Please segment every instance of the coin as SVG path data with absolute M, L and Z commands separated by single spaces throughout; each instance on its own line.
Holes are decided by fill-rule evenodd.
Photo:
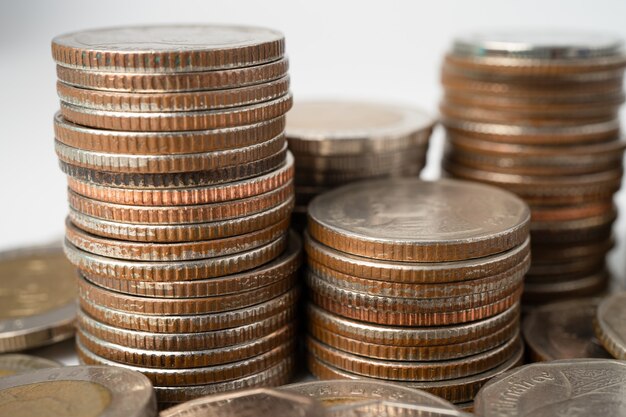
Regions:
M 414 179 L 397 179 L 390 181 L 383 180 L 364 182 L 339 188 L 316 198 L 309 206 L 309 232 L 312 238 L 335 249 L 352 254 L 378 259 L 427 262 L 459 260 L 491 255 L 510 249 L 522 243 L 526 239 L 530 214 L 527 206 L 514 195 L 497 189 L 475 184 L 444 180 L 436 182 L 424 182 Z M 461 217 L 457 211 L 459 207 L 464 207 L 464 213 Z
M 390 169 L 386 167 L 375 167 L 370 169 L 359 171 L 329 171 L 331 172 L 318 171 L 296 170 L 294 178 L 297 185 L 311 187 L 329 187 L 333 188 L 350 182 L 354 182 L 368 179 L 385 178 L 408 177 L 417 177 L 425 165 L 425 154 L 424 158 L 412 163 L 405 165 L 395 166 Z
M 529 283 L 525 285 L 524 299 L 525 303 L 542 303 L 565 299 L 584 297 L 599 295 L 606 290 L 610 279 L 610 274 L 603 269 L 590 275 L 561 282 Z
M 0 379 L 0 415 L 11 416 L 36 416 L 49 415 L 75 417 L 95 416 L 128 417 L 154 417 L 157 411 L 154 392 L 148 379 L 139 373 L 113 367 L 87 366 L 71 366 L 71 367 L 43 369 L 7 377 Z
M 244 26 L 210 25 L 153 25 L 151 26 L 133 26 L 98 29 L 69 33 L 55 37 L 52 42 L 52 52 L 54 60 L 60 65 L 65 67 L 89 70 L 102 70 L 116 72 L 160 73 L 200 71 L 242 67 L 274 61 L 284 54 L 284 38 L 281 33 L 270 29 Z
M 185 417 L 206 415 L 221 416 L 227 417 L 260 413 L 266 415 L 272 415 L 288 417 L 320 417 L 325 415 L 320 405 L 315 401 L 305 396 L 293 394 L 288 392 L 262 388 L 261 388 L 199 398 L 165 410 L 160 413 L 160 417 Z
M 2 279 L 0 295 L 0 352 L 13 352 L 51 344 L 71 337 L 74 333 L 74 322 L 76 314 L 76 287 L 74 279 L 75 273 L 74 269 L 64 256 L 61 248 L 55 245 L 50 247 L 35 247 L 11 250 L 0 254 L 0 275 Z
M 602 359 L 570 359 L 543 363 L 539 363 L 523 366 L 488 382 L 477 395 L 475 401 L 475 412 L 482 416 L 552 416 L 559 413 L 571 414 L 580 413 L 591 416 L 599 410 L 608 415 L 622 415 L 625 411 L 624 392 L 626 388 L 626 366 L 620 361 Z
M 611 358 L 610 354 L 603 348 L 594 335 L 593 322 L 600 299 L 587 298 L 548 304 L 534 309 L 525 317 L 523 328 L 524 338 L 529 348 L 529 352 L 535 361 L 548 361 L 562 359 L 585 358 Z
M 603 300 L 598 307 L 594 322 L 594 326 L 595 334 L 608 352 L 616 358 L 621 359 L 626 358 L 626 332 L 623 324 L 624 310 L 623 306 L 626 293 L 621 292 L 609 296 Z
M 39 357 L 21 354 L 2 354 L 0 357 L 0 378 L 20 373 L 28 372 L 40 369 L 60 367 L 62 365 L 57 362 Z

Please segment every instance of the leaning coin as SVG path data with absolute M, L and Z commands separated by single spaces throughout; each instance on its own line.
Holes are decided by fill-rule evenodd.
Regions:
M 611 295 L 599 304 L 594 322 L 595 333 L 602 344 L 614 357 L 622 360 L 626 359 L 626 302 L 626 291 Z
M 532 416 L 537 417 L 561 415 L 596 415 L 617 416 L 626 414 L 626 364 L 620 361 L 604 359 L 569 359 L 528 365 L 518 368 L 492 380 L 483 387 L 475 398 L 475 414 L 486 417 L 501 416 Z
M 0 336 L 0 352 L 13 352 L 51 344 L 71 337 L 74 333 L 74 324 L 76 313 L 76 297 L 75 270 L 65 257 L 61 248 L 55 246 L 18 249 L 0 253 Z
M 532 310 L 525 318 L 523 324 L 523 332 L 530 354 L 535 361 L 546 361 L 562 359 L 587 358 L 611 358 L 610 354 L 602 347 L 595 337 L 593 329 L 593 321 L 596 315 L 597 307 L 601 300 L 596 298 L 585 298 L 545 305 Z
M 320 404 L 308 397 L 287 392 L 264 388 L 255 389 L 204 397 L 164 410 L 158 416 L 163 417 L 184 417 L 201 416 L 228 417 L 252 415 L 261 415 L 287 417 L 321 417 L 326 415 Z
M 82 417 L 86 416 L 101 417 L 154 417 L 157 412 L 154 391 L 149 380 L 139 373 L 114 367 L 90 366 L 74 366 L 69 367 L 38 370 L 23 374 L 0 378 L 0 416 L 55 416 Z
M 19 354 L 4 354 L 0 356 L 0 378 L 16 374 L 40 369 L 60 367 L 62 365 L 51 360 L 29 355 Z

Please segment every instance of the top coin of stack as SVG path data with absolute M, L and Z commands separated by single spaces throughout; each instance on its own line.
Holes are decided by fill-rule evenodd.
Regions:
M 604 256 L 612 248 L 611 228 L 617 214 L 612 197 L 621 185 L 624 142 L 620 140 L 618 110 L 624 99 L 622 84 L 626 60 L 621 39 L 599 33 L 549 32 L 474 34 L 458 38 L 443 63 L 442 76 L 445 93 L 441 106 L 449 147 L 443 167 L 451 176 L 500 186 L 516 193 L 528 202 L 532 211 L 531 229 L 533 261 L 526 281 L 524 299 L 529 305 L 559 299 L 590 295 L 603 291 L 608 281 Z
M 273 385 L 287 381 L 292 362 L 296 270 L 299 262 L 300 242 L 287 234 L 293 204 L 293 158 L 287 151 L 284 133 L 285 114 L 291 106 L 283 35 L 276 31 L 252 27 L 191 25 L 133 27 L 92 30 L 59 36 L 51 44 L 56 63 L 61 111 L 55 118 L 56 149 L 62 169 L 68 176 L 70 212 L 66 231 L 66 255 L 80 269 L 79 288 L 81 306 L 77 347 L 82 361 L 89 364 L 114 364 L 142 372 L 154 382 L 160 403 L 174 403 L 210 393 L 254 385 Z
M 329 189 L 351 182 L 375 177 L 418 176 L 425 164 L 429 140 L 435 123 L 434 119 L 419 109 L 377 103 L 342 101 L 311 101 L 296 103 L 288 116 L 286 132 L 289 148 L 296 158 L 296 206 L 294 212 L 294 227 L 304 228 L 307 204 L 317 195 Z
M 312 302 L 309 306 L 308 349 L 310 371 L 322 378 L 349 378 L 365 377 L 390 380 L 431 392 L 457 404 L 470 402 L 478 388 L 488 379 L 519 363 L 522 357 L 522 346 L 519 334 L 519 305 L 523 278 L 529 266 L 529 227 L 530 215 L 527 205 L 513 194 L 486 185 L 450 180 L 423 182 L 416 179 L 403 178 L 365 181 L 344 186 L 317 196 L 309 206 L 308 232 L 304 235 L 308 269 L 307 281 Z

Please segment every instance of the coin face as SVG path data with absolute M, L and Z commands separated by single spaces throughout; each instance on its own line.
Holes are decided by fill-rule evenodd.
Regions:
M 59 363 L 46 359 L 28 355 L 18 354 L 5 354 L 0 356 L 0 378 L 16 374 L 44 368 L 55 368 L 61 366 Z
M 603 346 L 615 357 L 619 359 L 626 359 L 626 308 L 625 307 L 626 293 L 622 292 L 610 296 L 603 301 L 598 308 L 595 323 L 595 333 L 600 340 Z
M 465 182 L 445 180 L 433 182 L 425 182 L 414 179 L 393 179 L 356 183 L 329 192 L 315 198 L 309 206 L 309 232 L 313 238 L 331 247 L 349 253 L 380 259 L 396 259 L 406 261 L 446 261 L 475 258 L 501 252 L 523 243 L 526 238 L 530 214 L 527 206 L 513 194 L 487 186 Z M 414 256 L 398 248 L 414 249 Z
M 533 310 L 525 318 L 523 327 L 525 339 L 534 358 L 538 361 L 545 361 L 561 359 L 586 358 L 611 358 L 610 354 L 604 349 L 595 337 L 593 329 L 593 322 L 600 299 L 588 298 L 549 304 Z
M 325 415 L 320 405 L 310 398 L 293 393 L 264 388 L 260 388 L 231 393 L 209 396 L 190 401 L 160 412 L 160 417 L 222 416 L 227 417 L 233 416 L 250 417 L 259 415 L 293 417 L 315 417 Z
M 487 383 L 475 398 L 475 414 L 486 417 L 499 416 L 531 416 L 536 417 L 564 415 L 570 416 L 607 415 L 623 415 L 626 411 L 626 363 L 618 361 L 603 359 L 573 359 L 527 365 L 516 369 Z
M 153 388 L 147 378 L 138 373 L 118 368 L 105 367 L 78 366 L 53 369 L 45 369 L 0 379 L 0 415 L 19 417 L 42 416 L 93 417 L 150 417 L 156 414 L 156 405 Z
M 61 248 L 55 247 L 35 247 L 26 249 L 19 249 L 0 254 L 0 352 L 15 351 L 44 345 L 70 337 L 73 333 L 73 322 L 76 311 L 76 297 L 75 270 L 65 257 Z

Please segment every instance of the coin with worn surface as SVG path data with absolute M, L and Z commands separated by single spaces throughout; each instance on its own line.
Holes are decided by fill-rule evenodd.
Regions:
M 164 410 L 158 416 L 163 417 L 186 417 L 211 415 L 217 417 L 221 416 L 226 417 L 238 416 L 243 417 L 250 417 L 260 415 L 292 417 L 321 417 L 325 415 L 321 405 L 309 397 L 284 391 L 265 388 L 258 388 L 249 390 L 204 397 Z
M 0 415 L 16 417 L 45 416 L 88 417 L 154 417 L 157 411 L 154 392 L 150 381 L 139 373 L 114 367 L 92 366 L 72 366 L 68 367 L 37 370 L 27 373 L 0 378 Z
M 525 203 L 510 193 L 487 186 L 457 181 L 443 180 L 435 182 L 425 182 L 414 179 L 395 179 L 363 182 L 345 186 L 316 197 L 309 206 L 309 232 L 312 238 L 335 249 L 353 254 L 377 259 L 428 262 L 461 260 L 486 256 L 505 251 L 523 243 L 527 239 L 530 216 L 529 210 Z
M 60 363 L 47 359 L 29 355 L 19 354 L 0 354 L 0 378 L 20 373 L 29 372 L 35 370 L 47 368 L 54 368 L 62 366 Z
M 603 300 L 598 307 L 594 322 L 595 334 L 610 354 L 619 359 L 626 359 L 626 296 L 626 292 L 621 292 L 609 296 Z
M 596 315 L 597 307 L 601 300 L 596 298 L 587 298 L 548 304 L 534 309 L 525 317 L 523 325 L 523 332 L 530 354 L 535 361 L 546 361 L 562 359 L 585 358 L 611 358 L 610 354 L 606 351 L 595 337 L 593 327 L 593 322 Z
M 618 361 L 605 359 L 569 359 L 523 366 L 496 378 L 487 383 L 475 398 L 475 411 L 477 415 L 488 417 L 495 416 L 529 416 L 582 415 L 623 415 L 626 411 L 626 363 Z
M 76 297 L 75 270 L 65 257 L 61 248 L 57 246 L 41 246 L 7 251 L 0 254 L 0 328 L 0 352 L 13 352 L 46 345 L 66 339 L 73 335 L 76 312 Z

